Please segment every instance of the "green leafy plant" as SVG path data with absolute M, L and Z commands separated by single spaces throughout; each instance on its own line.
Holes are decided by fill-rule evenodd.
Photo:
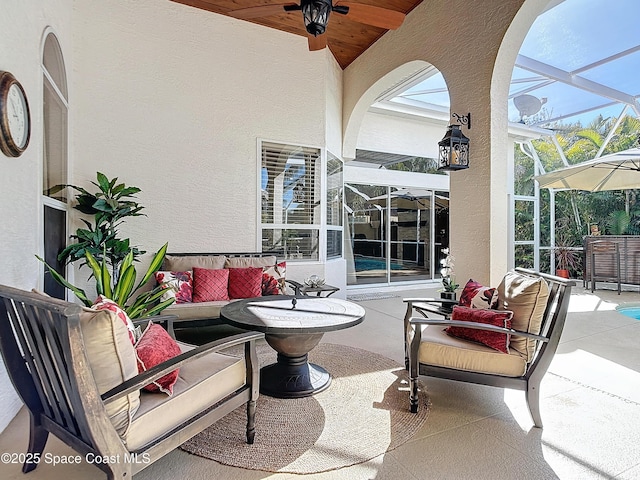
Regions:
M 160 269 L 169 244 L 165 244 L 154 256 L 150 265 L 140 282 L 136 284 L 137 273 L 134 264 L 134 255 L 132 251 L 128 252 L 119 266 L 118 275 L 114 277 L 110 274 L 105 254 L 101 261 L 97 260 L 90 251 L 85 251 L 85 259 L 92 271 L 92 275 L 95 279 L 95 286 L 97 295 L 102 295 L 112 300 L 122 307 L 131 319 L 147 316 L 156 315 L 174 302 L 173 298 L 159 303 L 160 298 L 164 292 L 163 286 L 159 285 L 152 290 L 143 292 L 132 299 L 134 293 L 148 281 Z M 44 263 L 48 271 L 56 281 L 73 292 L 79 300 L 89 307 L 94 303 L 88 296 L 85 291 L 73 285 L 46 263 L 40 256 L 36 257 Z
M 84 214 L 93 216 L 93 223 L 82 219 L 87 228 L 78 228 L 75 234 L 70 236 L 77 241 L 69 245 L 58 255 L 58 260 L 64 263 L 70 263 L 82 260 L 81 267 L 88 264 L 87 252 L 100 261 L 106 259 L 112 270 L 112 276 L 117 277 L 120 265 L 128 255 L 132 252 L 134 261 L 144 252 L 130 245 L 129 239 L 118 239 L 118 228 L 125 218 L 144 215 L 140 212 L 144 207 L 132 199 L 141 191 L 138 187 L 127 186 L 123 183 L 118 183 L 118 178 L 108 179 L 103 173 L 97 172 L 97 182 L 92 182 L 99 190 L 94 194 L 81 187 L 72 185 L 59 185 L 55 188 L 60 190 L 68 186 L 78 192 L 75 198 L 77 203 L 73 208 Z
M 554 248 L 554 252 L 556 259 L 556 270 L 566 270 L 572 272 L 580 271 L 581 265 L 581 260 L 580 252 L 568 238 L 561 236 L 559 236 L 556 241 L 556 245 Z

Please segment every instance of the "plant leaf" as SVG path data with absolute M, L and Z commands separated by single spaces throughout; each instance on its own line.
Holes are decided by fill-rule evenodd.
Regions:
M 81 300 L 86 306 L 90 307 L 92 303 L 87 297 L 85 292 L 81 289 L 71 284 L 63 277 L 49 265 L 48 265 L 46 261 L 37 255 L 36 254 L 36 258 L 43 263 L 56 282 L 67 288 L 73 292 L 79 300 Z

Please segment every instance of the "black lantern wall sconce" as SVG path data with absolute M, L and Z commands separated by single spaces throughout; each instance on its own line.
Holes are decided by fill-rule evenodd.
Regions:
M 449 126 L 445 135 L 439 143 L 438 141 L 439 149 L 438 170 L 454 171 L 469 168 L 469 139 L 464 135 L 460 129 L 461 125 L 466 125 L 469 130 L 471 127 L 471 117 L 470 113 L 462 116 L 455 113 L 452 114 L 460 124 L 453 124 Z

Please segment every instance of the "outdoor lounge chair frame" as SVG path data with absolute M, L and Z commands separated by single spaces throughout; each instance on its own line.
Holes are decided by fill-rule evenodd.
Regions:
M 259 386 L 259 374 L 255 343 L 264 334 L 252 332 L 232 336 L 194 348 L 133 377 L 100 396 L 85 352 L 80 322 L 81 307 L 75 304 L 6 286 L 0 286 L 0 345 L 4 362 L 14 387 L 29 411 L 30 419 L 30 434 L 27 455 L 22 471 L 26 473 L 36 468 L 50 432 L 81 454 L 120 459 L 141 456 L 145 460 L 139 462 L 95 463 L 105 472 L 110 480 L 130 479 L 136 473 L 174 449 L 230 412 L 246 403 L 247 411 L 247 443 L 253 443 L 255 432 L 255 409 Z M 236 345 L 244 345 L 246 379 L 244 385 L 183 423 L 160 435 L 137 451 L 128 451 L 107 415 L 104 405 L 137 390 L 181 366 L 209 354 Z M 153 317 L 156 321 L 163 318 Z
M 433 299 L 407 299 L 407 313 L 404 320 L 406 357 L 410 380 L 410 410 L 415 413 L 418 409 L 418 377 L 421 375 L 503 388 L 510 388 L 524 391 L 529 411 L 536 427 L 542 428 L 539 400 L 540 383 L 548 368 L 557 349 L 566 318 L 570 297 L 571 287 L 575 285 L 575 281 L 516 267 L 515 272 L 535 278 L 540 277 L 546 280 L 550 291 L 545 309 L 539 335 L 478 323 L 426 318 L 412 317 L 413 304 L 428 301 L 432 303 L 438 301 Z M 418 357 L 421 340 L 421 325 L 455 326 L 507 333 L 536 340 L 535 352 L 523 375 L 514 377 L 462 370 L 420 363 Z

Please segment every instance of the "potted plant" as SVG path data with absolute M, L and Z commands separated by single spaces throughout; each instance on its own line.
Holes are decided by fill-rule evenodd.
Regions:
M 95 279 L 96 296 L 101 295 L 112 300 L 122 308 L 132 320 L 145 316 L 151 316 L 159 313 L 174 302 L 175 298 L 159 302 L 160 298 L 164 292 L 163 285 L 158 285 L 154 289 L 140 293 L 132 300 L 133 294 L 148 281 L 160 268 L 166 253 L 168 244 L 165 244 L 155 255 L 147 271 L 136 286 L 137 273 L 134 264 L 134 255 L 131 250 L 120 264 L 117 275 L 111 276 L 106 260 L 106 255 L 102 255 L 102 261 L 98 262 L 89 251 L 85 251 L 85 259 L 92 271 L 92 275 Z M 57 282 L 74 292 L 77 298 L 88 307 L 92 307 L 93 303 L 84 290 L 71 284 L 41 258 L 37 257 L 46 267 L 49 272 Z
M 565 278 L 569 278 L 572 271 L 574 272 L 580 268 L 580 252 L 568 238 L 564 236 L 559 236 L 556 242 L 556 246 L 554 248 L 554 252 L 556 260 L 556 275 Z
M 123 183 L 118 183 L 118 178 L 108 179 L 102 172 L 97 172 L 97 182 L 90 182 L 98 188 L 98 192 L 92 193 L 81 187 L 73 185 L 58 185 L 52 189 L 58 191 L 68 187 L 78 192 L 75 198 L 77 203 L 73 208 L 84 214 L 92 217 L 93 222 L 81 219 L 87 228 L 78 228 L 75 234 L 70 237 L 76 241 L 65 248 L 58 256 L 58 260 L 63 263 L 70 263 L 81 261 L 81 267 L 87 264 L 87 251 L 98 261 L 106 259 L 111 268 L 111 275 L 117 278 L 120 264 L 131 251 L 134 261 L 145 252 L 130 244 L 129 239 L 123 239 L 119 238 L 118 228 L 126 218 L 144 215 L 141 211 L 144 207 L 135 201 L 135 195 L 141 191 L 139 187 L 127 186 Z

